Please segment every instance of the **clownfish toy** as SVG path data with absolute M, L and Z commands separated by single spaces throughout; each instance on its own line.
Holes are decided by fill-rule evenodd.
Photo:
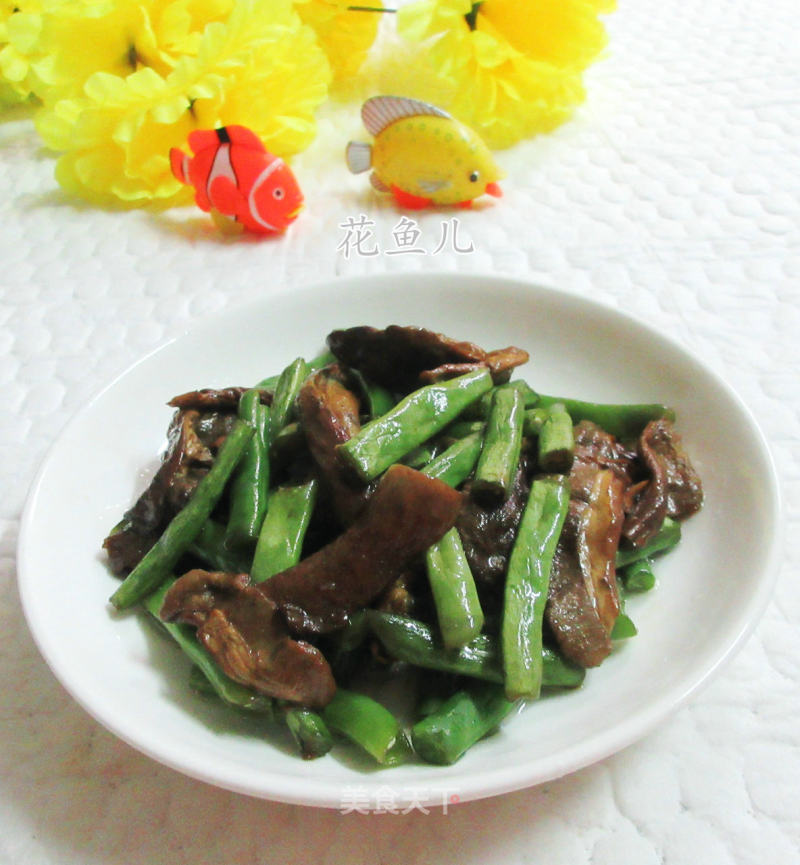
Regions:
M 374 144 L 350 141 L 346 151 L 346 161 L 351 172 L 358 173 L 371 169 L 370 182 L 377 190 L 392 193 L 399 206 L 411 209 L 421 209 L 431 205 L 451 205 L 470 207 L 474 199 L 485 194 L 500 197 L 502 193 L 497 181 L 503 176 L 487 146 L 476 133 L 436 106 L 410 98 L 384 95 L 370 98 L 363 105 L 361 114 L 366 130 L 374 136 Z
M 194 188 L 196 204 L 205 212 L 216 212 L 234 220 L 252 232 L 266 234 L 284 232 L 296 218 L 303 205 L 303 195 L 293 173 L 285 162 L 267 151 L 258 137 L 250 130 L 241 126 L 232 125 L 210 130 L 196 130 L 189 135 L 188 143 L 193 155 L 189 156 L 178 148 L 170 148 L 170 161 L 172 172 L 179 181 Z

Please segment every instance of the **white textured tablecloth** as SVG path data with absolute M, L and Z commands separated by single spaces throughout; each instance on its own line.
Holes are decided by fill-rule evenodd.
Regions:
M 498 155 L 508 173 L 505 198 L 489 207 L 458 213 L 460 253 L 449 242 L 433 256 L 449 213 L 423 213 L 418 222 L 429 255 L 387 255 L 400 214 L 343 169 L 342 145 L 360 127 L 357 106 L 323 110 L 317 140 L 295 163 L 309 207 L 285 240 L 233 243 L 214 234 L 198 211 L 108 213 L 68 201 L 58 189 L 29 119 L 18 113 L 0 120 L 0 473 L 0 588 L 0 864 L 151 865 L 155 863 L 488 863 L 725 865 L 729 863 L 792 865 L 800 860 L 800 559 L 793 544 L 800 532 L 799 436 L 800 224 L 800 36 L 796 0 L 687 0 L 681 3 L 629 0 L 609 19 L 610 57 L 589 71 L 587 102 L 563 128 Z M 139 356 L 204 316 L 286 285 L 346 274 L 423 268 L 519 275 L 600 299 L 650 321 L 705 358 L 744 397 L 769 439 L 783 482 L 788 542 L 775 596 L 754 636 L 711 685 L 645 739 L 596 765 L 537 788 L 426 814 L 348 815 L 258 801 L 206 786 L 150 761 L 101 728 L 63 691 L 41 659 L 23 621 L 15 585 L 15 552 L 21 510 L 37 465 L 65 422 L 91 394 Z M 342 222 L 363 213 L 373 222 L 379 255 L 344 254 Z

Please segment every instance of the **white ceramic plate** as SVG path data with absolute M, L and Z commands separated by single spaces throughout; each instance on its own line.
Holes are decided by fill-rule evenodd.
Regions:
M 776 568 L 779 507 L 776 477 L 768 450 L 751 416 L 733 392 L 696 357 L 640 322 L 578 296 L 497 277 L 413 274 L 341 280 L 281 294 L 243 308 L 226 311 L 141 360 L 92 400 L 64 430 L 39 472 L 25 510 L 19 544 L 19 585 L 25 613 L 41 652 L 62 684 L 100 723 L 149 756 L 191 776 L 242 793 L 294 803 L 358 810 L 388 801 L 436 806 L 503 793 L 560 776 L 611 754 L 642 736 L 693 693 L 748 636 L 768 601 Z M 492 348 L 513 344 L 529 349 L 533 360 L 518 373 L 541 391 L 600 401 L 665 402 L 677 408 L 679 431 L 705 483 L 706 501 L 703 511 L 686 523 L 681 547 L 657 562 L 658 588 L 628 604 L 640 634 L 588 675 L 583 688 L 531 704 L 450 768 L 417 764 L 370 772 L 341 749 L 309 763 L 261 735 L 256 720 L 238 718 L 187 691 L 187 666 L 177 649 L 138 615 L 114 616 L 106 601 L 118 583 L 106 568 L 100 542 L 152 475 L 172 411 L 164 404 L 174 394 L 201 387 L 251 383 L 277 371 L 296 356 L 317 354 L 331 328 L 362 324 L 382 326 L 392 323 L 421 325 Z

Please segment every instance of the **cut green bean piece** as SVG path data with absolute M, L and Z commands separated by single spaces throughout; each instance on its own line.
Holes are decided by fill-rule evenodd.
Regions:
M 365 378 L 362 373 L 357 370 L 353 369 L 351 373 L 358 383 L 365 400 L 367 412 L 371 420 L 383 415 L 387 412 L 394 406 L 396 402 L 391 392 L 387 389 Z
M 213 570 L 231 573 L 246 573 L 250 571 L 251 558 L 235 550 L 231 550 L 225 545 L 226 527 L 209 518 L 203 526 L 201 530 L 189 546 L 188 551 L 200 559 Z
M 270 473 L 268 441 L 269 437 L 270 409 L 260 403 L 260 390 L 250 389 L 241 396 L 239 407 L 239 418 L 255 428 L 255 433 L 247 447 L 232 477 L 230 492 L 230 508 L 225 543 L 231 549 L 252 550 L 255 546 L 267 506 Z
M 184 653 L 202 673 L 215 693 L 226 703 L 240 709 L 273 715 L 274 704 L 271 698 L 249 689 L 228 677 L 197 640 L 195 628 L 188 625 L 165 622 L 160 619 L 160 612 L 167 592 L 173 581 L 168 579 L 159 589 L 144 600 L 144 606 L 181 648 Z
M 538 441 L 538 460 L 539 468 L 544 472 L 558 472 L 565 473 L 569 471 L 573 461 L 575 445 L 572 420 L 562 404 L 557 403 L 549 407 L 547 416 L 539 432 Z
M 171 521 L 157 541 L 111 596 L 110 601 L 118 610 L 127 609 L 154 591 L 168 578 L 178 561 L 201 530 L 223 492 L 230 477 L 254 433 L 253 428 L 243 421 L 238 420 L 222 445 L 208 474 L 200 481 L 188 503 Z
M 535 406 L 547 408 L 558 403 L 563 404 L 575 425 L 586 419 L 596 424 L 612 435 L 620 439 L 637 438 L 650 421 L 664 418 L 675 421 L 675 411 L 663 404 L 617 404 L 595 403 L 561 397 L 540 394 Z
M 330 351 L 326 350 L 307 362 L 309 374 L 325 367 L 332 363 L 337 362 L 335 357 Z M 260 381 L 256 386 L 258 388 L 272 391 L 274 392 L 278 384 L 280 378 L 280 374 L 275 374 Z
M 339 687 L 331 701 L 322 711 L 322 717 L 331 729 L 343 735 L 366 751 L 379 763 L 387 766 L 396 765 L 407 760 L 411 752 L 407 737 L 394 716 L 382 705 L 370 697 Z
M 436 457 L 437 449 L 435 444 L 428 442 L 415 448 L 403 457 L 401 461 L 403 464 L 412 468 L 419 469 L 427 465 Z
M 539 395 L 523 380 L 517 379 L 493 387 L 491 391 L 481 397 L 466 409 L 463 415 L 467 418 L 479 418 L 484 419 L 489 415 L 494 393 L 505 390 L 515 390 L 519 392 L 522 398 L 525 410 L 536 405 Z
M 270 443 L 274 442 L 275 438 L 290 420 L 296 398 L 303 383 L 310 373 L 310 368 L 303 358 L 298 357 L 284 369 L 277 382 L 270 411 Z
M 250 572 L 253 583 L 261 582 L 298 563 L 301 557 L 303 543 L 316 501 L 318 482 L 313 479 L 305 484 L 294 486 L 282 486 L 271 492 L 267 513 L 262 525 Z
M 626 613 L 621 612 L 616 619 L 610 635 L 611 640 L 619 640 L 628 639 L 636 636 L 638 632 L 634 623 Z
M 469 435 L 455 442 L 443 452 L 421 469 L 422 473 L 430 477 L 438 479 L 452 487 L 456 488 L 470 476 L 477 462 L 481 451 L 483 438 L 482 433 L 478 432 Z
M 413 726 L 411 730 L 411 739 L 415 752 L 426 762 L 439 765 L 449 765 L 455 762 L 473 745 L 497 727 L 504 718 L 513 710 L 517 703 L 507 699 L 501 686 L 490 683 L 479 683 L 467 690 L 460 690 L 445 701 L 443 705 Z
M 638 593 L 649 591 L 655 586 L 656 580 L 652 565 L 652 561 L 648 558 L 643 558 L 623 568 L 618 572 L 618 576 L 621 580 L 627 592 Z
M 538 437 L 544 424 L 548 417 L 548 410 L 544 408 L 532 408 L 525 411 L 523 423 L 523 434 L 531 438 Z
M 452 649 L 462 647 L 480 633 L 484 622 L 484 616 L 478 596 L 476 585 L 457 530 L 453 527 L 435 544 L 426 551 L 427 575 L 432 592 L 444 648 Z
M 521 447 L 524 408 L 522 396 L 518 390 L 497 388 L 494 393 L 491 409 L 488 416 L 481 453 L 476 467 L 471 491 L 476 500 L 497 504 L 508 497 L 516 474 Z
M 426 386 L 408 395 L 386 414 L 370 422 L 351 438 L 337 447 L 340 457 L 365 481 L 372 480 L 412 450 L 426 441 L 454 420 L 464 408 L 492 387 L 491 377 L 487 368 L 481 368 L 450 380 Z
M 486 426 L 485 420 L 456 420 L 448 426 L 442 431 L 442 437 L 450 439 L 460 439 L 471 435 L 475 433 L 483 434 Z
M 445 649 L 430 627 L 421 621 L 397 614 L 367 609 L 366 616 L 371 632 L 381 643 L 390 657 L 414 666 L 500 683 L 504 681 L 498 641 L 488 634 L 480 634 L 464 646 L 456 650 Z M 542 650 L 543 670 L 542 686 L 550 688 L 573 688 L 581 685 L 585 676 L 584 670 L 561 657 L 558 653 L 547 647 Z
M 306 708 L 288 706 L 283 709 L 285 722 L 298 748 L 303 759 L 315 759 L 325 755 L 330 751 L 334 744 L 333 737 L 327 725 L 321 715 L 314 711 Z
M 541 690 L 543 674 L 542 651 L 542 626 L 553 556 L 565 519 L 569 502 L 569 487 L 564 478 L 548 477 L 534 480 L 520 523 L 516 539 L 509 558 L 505 587 L 503 616 L 501 630 L 504 678 L 506 695 L 511 701 L 520 698 L 537 699 Z
M 626 546 L 619 549 L 616 556 L 616 567 L 621 568 L 639 560 L 650 557 L 658 553 L 662 553 L 673 547 L 681 540 L 681 528 L 680 523 L 666 516 L 660 529 L 650 542 L 640 548 Z
M 219 696 L 207 677 L 197 665 L 193 663 L 189 673 L 189 685 L 190 689 L 203 696 L 218 698 Z

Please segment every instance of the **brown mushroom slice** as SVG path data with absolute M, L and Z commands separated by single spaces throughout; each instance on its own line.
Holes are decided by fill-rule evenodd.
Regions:
M 197 569 L 189 572 L 174 583 L 166 594 L 161 613 L 162 620 L 182 622 L 196 627 L 198 640 L 230 678 L 261 693 L 314 708 L 324 707 L 333 698 L 336 688 L 330 667 L 321 652 L 309 643 L 291 638 L 275 605 L 251 584 L 249 575 L 212 572 Z
M 489 353 L 474 343 L 454 340 L 440 333 L 422 328 L 392 325 L 383 330 L 362 326 L 330 332 L 327 341 L 330 349 L 341 362 L 358 369 L 368 378 L 390 389 L 405 392 L 418 388 L 421 384 L 454 376 L 460 367 L 466 372 L 475 365 L 488 366 L 498 381 L 506 381 L 511 368 L 528 360 L 528 352 L 512 347 Z
M 346 625 L 349 614 L 367 605 L 377 598 L 410 563 L 454 525 L 462 500 L 461 494 L 441 482 L 400 464 L 395 464 L 386 471 L 366 505 L 352 525 L 329 544 L 292 567 L 274 576 L 258 586 L 283 612 L 292 630 L 298 632 L 325 633 Z
M 147 488 L 123 517 L 119 525 L 104 541 L 103 546 L 109 555 L 110 565 L 115 574 L 124 575 L 134 568 L 155 542 L 172 517 L 187 503 L 199 482 L 209 469 L 214 459 L 214 451 L 229 432 L 236 415 L 215 412 L 203 413 L 196 410 L 178 410 L 173 416 L 167 435 L 168 443 L 160 466 Z
M 178 408 L 185 409 L 214 410 L 237 410 L 241 396 L 250 388 L 239 386 L 218 389 L 206 388 L 188 392 L 175 396 L 169 401 L 168 405 Z M 261 401 L 267 404 L 271 404 L 272 396 L 271 391 L 261 390 Z
M 486 363 L 490 370 L 494 384 L 499 384 L 507 382 L 513 369 L 528 362 L 529 358 L 528 352 L 515 346 L 508 347 L 488 352 L 486 356 Z
M 635 475 L 636 452 L 630 449 L 600 427 L 589 421 L 582 421 L 574 427 L 575 453 L 570 475 L 571 496 L 584 501 L 589 500 L 597 469 L 611 469 L 627 486 Z
M 510 494 L 507 498 L 495 506 L 485 508 L 469 495 L 470 485 L 465 486 L 465 499 L 456 523 L 473 576 L 478 584 L 488 588 L 502 587 L 509 557 L 516 537 L 519 523 L 531 488 L 527 476 L 527 464 L 524 455 L 519 462 Z M 492 597 L 496 592 L 488 592 L 487 596 Z
M 649 422 L 639 439 L 639 454 L 647 470 L 648 478 L 630 504 L 623 531 L 625 538 L 635 547 L 645 546 L 659 530 L 666 516 L 680 519 L 696 512 L 702 505 L 703 494 L 700 479 L 683 450 L 680 438 L 670 421 L 662 419 Z
M 581 512 L 576 536 L 578 558 L 587 589 L 604 630 L 610 635 L 620 610 L 615 561 L 624 519 L 624 484 L 610 469 L 597 471 L 588 502 Z
M 551 570 L 547 604 L 545 610 L 545 619 L 563 655 L 568 659 L 584 667 L 598 666 L 611 652 L 612 644 L 589 594 L 579 562 L 574 537 L 569 538 L 562 536 L 557 546 Z
M 585 667 L 597 666 L 610 653 L 612 645 L 610 635 L 619 612 L 619 597 L 616 580 L 615 559 L 624 520 L 623 506 L 625 482 L 610 469 L 596 469 L 587 503 L 572 497 L 569 513 L 559 542 L 551 571 L 545 617 L 563 655 Z
M 333 508 L 341 524 L 348 525 L 362 508 L 368 496 L 369 488 L 355 482 L 349 474 L 344 471 L 335 448 L 350 438 L 360 429 L 358 396 L 346 386 L 343 374 L 338 365 L 331 365 L 311 375 L 304 383 L 299 392 L 296 404 L 300 423 L 305 435 L 309 450 L 319 469 L 325 490 L 332 502 Z
M 478 362 L 474 363 L 451 363 L 443 364 L 432 369 L 424 370 L 419 374 L 419 383 L 425 385 L 448 380 L 468 373 L 480 368 L 486 368 L 489 366 L 484 362 Z

